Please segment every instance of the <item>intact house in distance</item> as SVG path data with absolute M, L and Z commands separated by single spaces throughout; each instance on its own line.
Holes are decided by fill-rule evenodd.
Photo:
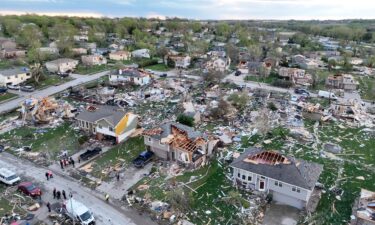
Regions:
M 188 167 L 197 168 L 206 163 L 206 157 L 212 155 L 218 141 L 208 137 L 188 126 L 179 123 L 169 122 L 161 125 L 155 128 L 146 130 L 143 132 L 144 142 L 147 147 L 147 150 L 154 152 L 159 157 L 166 160 L 176 161 Z
M 323 169 L 322 165 L 308 162 L 283 155 L 275 151 L 268 151 L 258 148 L 249 148 L 230 164 L 233 172 L 233 182 L 238 186 L 250 190 L 254 190 L 264 192 L 272 195 L 272 199 L 277 202 L 283 203 L 300 209 L 307 207 L 319 177 Z
M 4 70 L 0 70 L 0 86 L 13 85 L 17 85 L 24 82 L 32 77 L 31 76 L 30 70 L 24 67 L 20 67 L 18 68 L 8 69 Z
M 149 84 L 152 80 L 152 75 L 149 73 L 143 70 L 135 68 L 126 68 L 124 69 L 120 69 L 115 71 L 111 74 L 109 76 L 109 81 L 111 85 L 122 85 L 126 83 L 128 83 L 141 86 Z
M 136 128 L 138 124 L 138 116 L 130 112 L 126 112 L 122 109 L 118 107 L 102 105 L 98 106 L 90 105 L 76 117 L 77 123 L 80 128 L 81 129 L 95 135 L 98 140 L 108 139 L 110 140 L 114 140 L 119 143 L 125 140 L 133 133 Z
M 75 60 L 67 58 L 62 58 L 47 62 L 46 61 L 45 67 L 46 65 L 47 70 L 52 73 L 68 73 L 74 71 L 74 70 L 78 64 L 79 63 L 78 60 Z

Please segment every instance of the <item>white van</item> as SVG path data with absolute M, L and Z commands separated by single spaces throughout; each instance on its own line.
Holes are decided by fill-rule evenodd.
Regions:
M 67 216 L 83 225 L 93 225 L 95 224 L 95 220 L 93 216 L 93 214 L 85 205 L 78 201 L 72 198 L 69 198 L 64 204 L 64 208 L 65 206 Z
M 5 168 L 0 168 L 0 181 L 8 185 L 12 185 L 20 181 L 20 178 L 13 172 Z
M 331 92 L 325 91 L 320 90 L 318 93 L 318 96 L 322 98 L 324 98 L 336 100 L 338 99 L 335 95 L 335 94 Z

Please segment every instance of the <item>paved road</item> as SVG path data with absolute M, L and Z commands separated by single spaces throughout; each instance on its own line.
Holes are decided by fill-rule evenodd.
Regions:
M 57 86 L 52 86 L 48 88 L 41 90 L 35 91 L 31 93 L 25 94 L 21 92 L 23 94 L 19 98 L 0 104 L 0 114 L 6 112 L 10 111 L 19 107 L 21 102 L 25 100 L 26 98 L 30 96 L 38 98 L 41 98 L 49 96 L 60 92 L 63 91 L 72 86 L 76 86 L 85 83 L 96 80 L 97 79 L 108 74 L 109 71 L 106 71 L 98 73 L 91 75 L 85 75 L 73 74 L 70 76 L 76 79 Z
M 98 225 L 117 225 L 121 224 L 132 225 L 138 224 L 139 225 L 157 225 L 146 216 L 141 216 L 132 209 L 115 207 L 103 201 L 101 196 L 100 196 L 95 192 L 85 187 L 83 187 L 77 182 L 71 178 L 59 175 L 55 172 L 53 178 L 49 181 L 46 180 L 45 175 L 46 170 L 36 166 L 30 162 L 18 158 L 8 153 L 5 152 L 0 154 L 0 167 L 5 167 L 14 171 L 22 177 L 27 177 L 42 186 L 43 192 L 42 200 L 45 202 L 49 201 L 52 205 L 58 202 L 52 198 L 52 191 L 55 187 L 59 190 L 64 190 L 68 193 L 72 193 L 74 198 L 82 203 L 92 210 L 93 213 Z M 47 215 L 45 206 L 37 211 L 37 215 L 38 219 L 45 220 Z

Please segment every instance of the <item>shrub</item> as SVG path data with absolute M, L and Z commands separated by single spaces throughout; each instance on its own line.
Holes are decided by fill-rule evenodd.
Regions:
M 194 126 L 194 119 L 193 117 L 182 114 L 180 114 L 179 116 L 178 114 L 177 121 L 178 122 L 185 125 L 192 127 Z
M 81 145 L 88 141 L 89 137 L 85 135 L 81 136 L 78 138 L 78 143 Z

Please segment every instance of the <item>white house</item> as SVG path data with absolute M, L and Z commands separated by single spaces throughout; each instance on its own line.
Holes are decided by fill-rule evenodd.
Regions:
M 0 70 L 0 86 L 11 85 L 17 85 L 24 82 L 32 77 L 30 72 L 29 69 L 22 67 L 19 68 L 9 69 L 4 70 Z
M 115 85 L 120 85 L 126 83 L 130 83 L 141 86 L 149 84 L 152 80 L 152 78 L 151 74 L 147 73 L 146 71 L 140 70 L 136 68 L 124 68 L 126 69 L 121 69 L 117 71 L 117 73 L 109 75 L 109 80 L 110 84 Z
M 171 55 L 167 57 L 167 61 L 166 59 L 165 62 L 166 66 L 168 64 L 168 60 L 172 60 L 174 62 L 175 66 L 175 68 L 186 68 L 190 65 L 191 61 L 191 57 L 189 56 L 175 55 Z
M 230 63 L 231 62 L 229 57 L 215 57 L 211 59 L 206 63 L 206 69 L 209 70 L 213 70 L 223 72 L 229 69 Z
M 52 61 L 46 62 L 45 66 L 49 72 L 57 73 L 61 73 L 72 72 L 78 64 L 78 60 L 75 60 L 67 58 L 61 58 Z
M 123 50 L 119 51 L 113 52 L 109 54 L 109 59 L 119 61 L 125 60 L 129 60 L 131 57 L 131 53 L 130 53 L 127 51 L 121 51 Z
M 82 55 L 81 58 L 81 60 L 83 64 L 88 66 L 101 65 L 107 64 L 107 59 L 101 55 Z
M 272 195 L 273 201 L 279 202 L 285 204 L 301 209 L 306 207 L 308 205 L 316 184 L 323 169 L 322 165 L 305 161 L 300 159 L 296 159 L 292 157 L 285 156 L 276 151 L 266 151 L 259 148 L 250 148 L 231 163 L 233 183 L 237 186 L 249 190 L 257 190 Z
M 150 50 L 148 49 L 139 49 L 131 52 L 132 56 L 132 57 L 137 58 L 150 58 Z

